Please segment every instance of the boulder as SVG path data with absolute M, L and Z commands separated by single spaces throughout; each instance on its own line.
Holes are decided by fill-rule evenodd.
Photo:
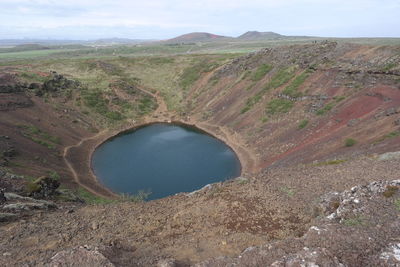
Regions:
M 0 188 L 0 204 L 4 204 L 2 203 L 6 202 L 6 197 L 5 199 L 4 192 L 5 190 L 2 188 Z
M 17 216 L 16 214 L 10 213 L 0 213 L 0 222 L 7 222 L 12 220 L 16 218 Z
M 21 203 L 16 203 L 8 204 L 3 206 L 3 210 L 8 211 L 12 211 L 16 212 L 25 211 L 35 210 L 38 209 L 45 210 L 53 208 L 57 208 L 57 206 L 52 202 L 40 202 L 42 203 L 34 202 L 19 202 Z

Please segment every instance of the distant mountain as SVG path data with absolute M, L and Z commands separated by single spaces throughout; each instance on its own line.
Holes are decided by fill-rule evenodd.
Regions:
M 88 41 L 88 43 L 93 44 L 105 45 L 122 44 L 137 44 L 141 43 L 155 41 L 153 40 L 134 39 L 124 38 L 105 38 L 96 40 L 90 41 Z
M 245 33 L 236 38 L 238 39 L 245 40 L 259 40 L 276 39 L 280 39 L 286 37 L 286 36 L 273 32 L 263 32 L 253 31 L 249 31 Z
M 208 33 L 204 32 L 192 32 L 194 33 L 190 33 L 179 36 L 165 41 L 165 42 L 172 43 L 187 43 L 206 42 L 220 41 L 227 40 L 231 39 L 233 38 L 229 37 Z

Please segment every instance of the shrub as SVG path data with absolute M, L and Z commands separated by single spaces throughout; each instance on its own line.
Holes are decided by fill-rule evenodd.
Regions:
M 307 119 L 302 120 L 299 124 L 298 127 L 300 129 L 306 128 L 305 127 L 307 126 L 309 122 Z
M 356 140 L 355 140 L 351 138 L 347 138 L 345 141 L 345 145 L 346 147 L 350 147 L 356 144 L 357 143 Z
M 383 192 L 383 196 L 387 198 L 391 197 L 400 189 L 396 186 L 393 186 L 389 185 L 385 188 L 387 189 Z

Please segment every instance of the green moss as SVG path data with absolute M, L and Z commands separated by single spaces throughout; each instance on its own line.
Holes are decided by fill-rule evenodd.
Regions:
M 273 115 L 274 114 L 281 113 L 285 113 L 289 111 L 293 106 L 293 102 L 289 100 L 285 99 L 272 99 L 267 105 L 266 110 L 267 114 Z
M 268 64 L 262 64 L 262 65 L 258 67 L 256 71 L 251 75 L 251 80 L 254 81 L 258 81 L 262 79 L 266 74 L 272 70 L 273 66 Z
M 302 120 L 299 124 L 298 127 L 300 129 L 306 128 L 305 127 L 307 126 L 309 122 L 307 119 Z
M 356 144 L 357 143 L 356 140 L 355 140 L 351 138 L 347 138 L 345 141 L 345 145 L 346 147 L 350 147 Z

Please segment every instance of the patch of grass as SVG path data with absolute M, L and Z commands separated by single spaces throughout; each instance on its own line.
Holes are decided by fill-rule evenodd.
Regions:
M 211 62 L 207 60 L 204 60 L 200 62 L 189 67 L 184 70 L 182 76 L 181 74 L 180 84 L 183 89 L 188 89 L 193 83 L 199 79 L 202 73 L 209 72 L 213 70 L 217 67 L 219 66 L 219 64 L 215 62 Z
M 340 102 L 346 98 L 346 96 L 336 96 L 332 98 L 336 101 L 336 103 Z
M 91 91 L 87 90 L 83 90 L 82 95 L 85 105 L 92 109 L 96 112 L 113 121 L 118 121 L 124 119 L 124 117 L 121 113 L 117 111 L 113 111 L 109 110 L 108 105 L 108 100 L 103 97 L 103 93 L 101 91 L 97 90 L 93 90 Z
M 385 65 L 382 69 L 384 71 L 388 71 L 396 67 L 398 65 L 395 63 L 389 63 Z
M 391 132 L 381 137 L 372 143 L 375 144 L 376 144 L 385 140 L 388 139 L 400 136 L 400 131 L 393 131 L 395 132 Z
M 59 176 L 58 172 L 54 171 L 49 171 L 47 172 L 49 177 L 55 180 L 60 180 L 60 174 Z
M 149 63 L 154 64 L 171 64 L 175 62 L 174 58 L 170 57 L 151 57 L 148 59 Z
M 302 96 L 302 93 L 297 91 L 297 90 L 304 82 L 309 76 L 310 74 L 307 72 L 303 72 L 294 79 L 282 92 L 284 94 L 293 97 L 298 97 Z
M 301 121 L 298 126 L 299 129 L 303 129 L 304 128 L 308 125 L 309 121 L 310 120 L 305 119 Z
M 261 80 L 266 74 L 272 70 L 273 66 L 268 64 L 262 64 L 262 65 L 258 67 L 256 71 L 251 75 L 251 80 L 256 82 L 257 81 Z
M 383 196 L 387 198 L 389 198 L 396 194 L 396 192 L 400 191 L 399 190 L 399 187 L 395 186 L 388 185 L 386 188 L 387 189 L 383 192 Z
M 345 141 L 345 145 L 346 147 L 350 147 L 356 144 L 357 143 L 356 140 L 355 140 L 351 138 L 347 138 Z
M 293 102 L 289 100 L 285 99 L 272 99 L 267 105 L 266 110 L 267 114 L 273 115 L 274 114 L 281 113 L 285 113 L 289 111 L 293 106 Z
M 394 202 L 396 209 L 400 211 L 400 199 L 396 199 Z
M 353 218 L 344 219 L 342 223 L 347 226 L 361 226 L 366 224 L 365 219 L 361 216 L 357 216 Z
M 256 104 L 262 99 L 262 97 L 265 93 L 267 91 L 271 89 L 275 89 L 286 83 L 295 76 L 296 66 L 289 66 L 289 67 L 281 69 L 272 77 L 270 82 L 259 92 L 254 96 L 248 98 L 246 102 L 246 106 L 241 110 L 241 114 L 242 114 L 248 111 Z
M 140 114 L 146 114 L 150 112 L 155 109 L 156 109 L 157 104 L 155 102 L 152 97 L 146 95 L 145 97 L 141 98 L 139 102 L 139 106 Z
M 54 149 L 55 148 L 55 144 L 61 144 L 60 138 L 58 137 L 52 136 L 49 134 L 41 130 L 37 127 L 32 125 L 19 125 L 18 127 L 22 129 L 23 129 L 22 135 L 34 142 L 44 146 L 50 149 Z
M 106 204 L 115 203 L 116 201 L 97 196 L 93 194 L 81 187 L 76 192 L 78 196 L 88 204 Z
M 320 116 L 324 115 L 333 108 L 335 104 L 332 102 L 333 103 L 329 103 L 326 105 L 321 109 L 317 110 L 316 114 Z
M 296 192 L 292 189 L 288 187 L 284 186 L 284 187 L 279 188 L 280 191 L 284 193 L 289 197 L 293 197 L 295 193 Z
M 312 165 L 315 166 L 322 166 L 335 165 L 343 163 L 347 161 L 348 160 L 329 160 L 331 161 L 320 162 Z
M 261 119 L 262 124 L 263 123 L 266 123 L 268 121 L 268 117 L 267 116 L 263 116 Z

